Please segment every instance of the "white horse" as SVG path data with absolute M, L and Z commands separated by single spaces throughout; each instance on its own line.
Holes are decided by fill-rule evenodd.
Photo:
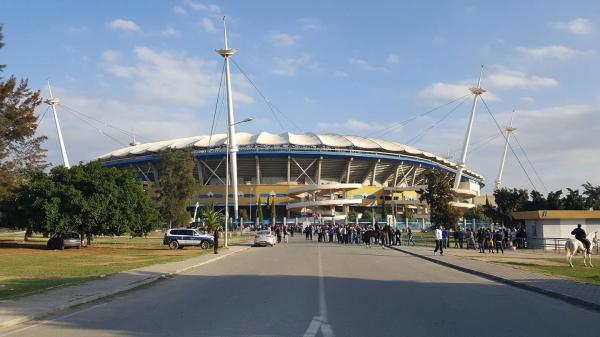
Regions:
M 575 269 L 572 262 L 572 258 L 576 253 L 582 252 L 584 257 L 583 261 L 585 266 L 587 267 L 587 261 L 589 261 L 590 267 L 593 267 L 591 260 L 591 254 L 589 254 L 585 248 L 584 244 L 580 241 L 576 239 L 570 239 L 566 241 L 565 246 L 566 256 L 567 260 L 572 268 Z M 598 245 L 598 232 L 591 232 L 585 237 L 591 242 L 590 252 L 594 245 Z

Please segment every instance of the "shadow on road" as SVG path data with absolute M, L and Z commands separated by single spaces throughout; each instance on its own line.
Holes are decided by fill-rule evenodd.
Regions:
M 318 276 L 261 276 L 258 266 L 255 275 L 202 276 L 194 275 L 181 275 L 87 308 L 78 313 L 55 318 L 43 327 L 29 329 L 16 336 L 176 336 L 303 336 L 310 322 L 319 313 L 318 292 Z M 537 336 L 541 335 L 566 336 L 574 334 L 573 326 L 594 326 L 600 320 L 600 315 L 546 297 L 494 283 L 473 281 L 462 283 L 439 281 L 390 281 L 354 278 L 325 277 L 324 281 L 328 320 L 336 336 L 472 336 L 481 334 L 487 336 Z M 440 279 L 446 269 L 432 265 L 440 270 Z

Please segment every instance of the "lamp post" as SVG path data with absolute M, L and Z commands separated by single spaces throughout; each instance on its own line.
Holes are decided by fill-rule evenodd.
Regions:
M 225 231 L 224 247 L 228 247 L 228 233 L 229 211 L 229 189 L 230 173 L 229 169 L 230 153 L 231 148 L 228 143 L 227 149 L 226 162 L 225 199 L 225 224 L 224 233 Z M 237 188 L 237 171 L 233 174 L 234 186 L 234 212 L 235 220 L 238 221 L 238 210 L 237 205 L 238 201 Z M 243 120 L 233 124 L 229 126 L 231 126 L 252 121 L 253 118 L 248 117 Z M 231 140 L 232 136 L 229 132 L 232 128 L 228 128 L 228 138 Z M 235 138 L 235 136 L 232 137 Z
M 271 199 L 271 211 L 272 225 L 275 226 L 276 226 L 276 220 L 275 203 L 275 199 L 276 193 L 273 191 L 272 190 L 269 194 Z

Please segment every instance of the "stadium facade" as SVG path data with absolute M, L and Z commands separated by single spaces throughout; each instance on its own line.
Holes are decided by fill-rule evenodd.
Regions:
M 345 219 L 349 211 L 354 210 L 362 213 L 367 209 L 379 208 L 379 214 L 384 204 L 389 213 L 401 218 L 406 208 L 412 208 L 417 219 L 428 218 L 427 205 L 419 201 L 418 192 L 425 183 L 424 172 L 429 169 L 447 172 L 452 181 L 458 168 L 456 164 L 434 154 L 403 144 L 369 137 L 305 133 L 301 134 L 289 133 L 277 134 L 262 132 L 257 134 L 237 133 L 236 137 L 238 148 L 238 195 L 241 216 L 255 216 L 257 204 L 276 204 L 278 217 L 313 217 L 333 219 Z M 98 158 L 105 167 L 131 167 L 137 170 L 145 187 L 160 190 L 159 173 L 156 167 L 157 153 L 168 148 L 192 148 L 196 161 L 194 176 L 199 186 L 192 205 L 198 202 L 202 205 L 212 203 L 218 207 L 223 207 L 225 202 L 227 134 L 217 134 L 211 136 L 207 135 L 134 145 L 113 151 Z M 456 206 L 471 207 L 473 198 L 479 195 L 483 182 L 483 177 L 473 171 L 465 170 L 456 192 L 458 197 Z M 231 193 L 229 201 L 233 206 Z

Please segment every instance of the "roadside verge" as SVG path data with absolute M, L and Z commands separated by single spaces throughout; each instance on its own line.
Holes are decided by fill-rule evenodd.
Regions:
M 217 261 L 226 257 L 249 249 L 250 245 L 245 246 L 231 246 L 226 250 L 221 248 L 219 255 L 207 254 L 181 261 L 154 265 L 119 273 L 106 277 L 101 277 L 82 284 L 61 288 L 48 292 L 14 300 L 5 300 L 0 302 L 0 329 L 6 328 L 61 312 L 70 308 L 120 294 L 152 283 L 158 280 L 173 276 L 204 265 Z
M 496 263 L 476 260 L 447 254 L 443 256 L 433 256 L 431 249 L 420 247 L 412 247 L 400 248 L 397 246 L 386 246 L 389 248 L 450 268 L 505 284 L 541 294 L 579 306 L 591 310 L 600 312 L 600 286 L 585 284 L 540 273 L 535 273 L 526 271 L 513 267 Z

